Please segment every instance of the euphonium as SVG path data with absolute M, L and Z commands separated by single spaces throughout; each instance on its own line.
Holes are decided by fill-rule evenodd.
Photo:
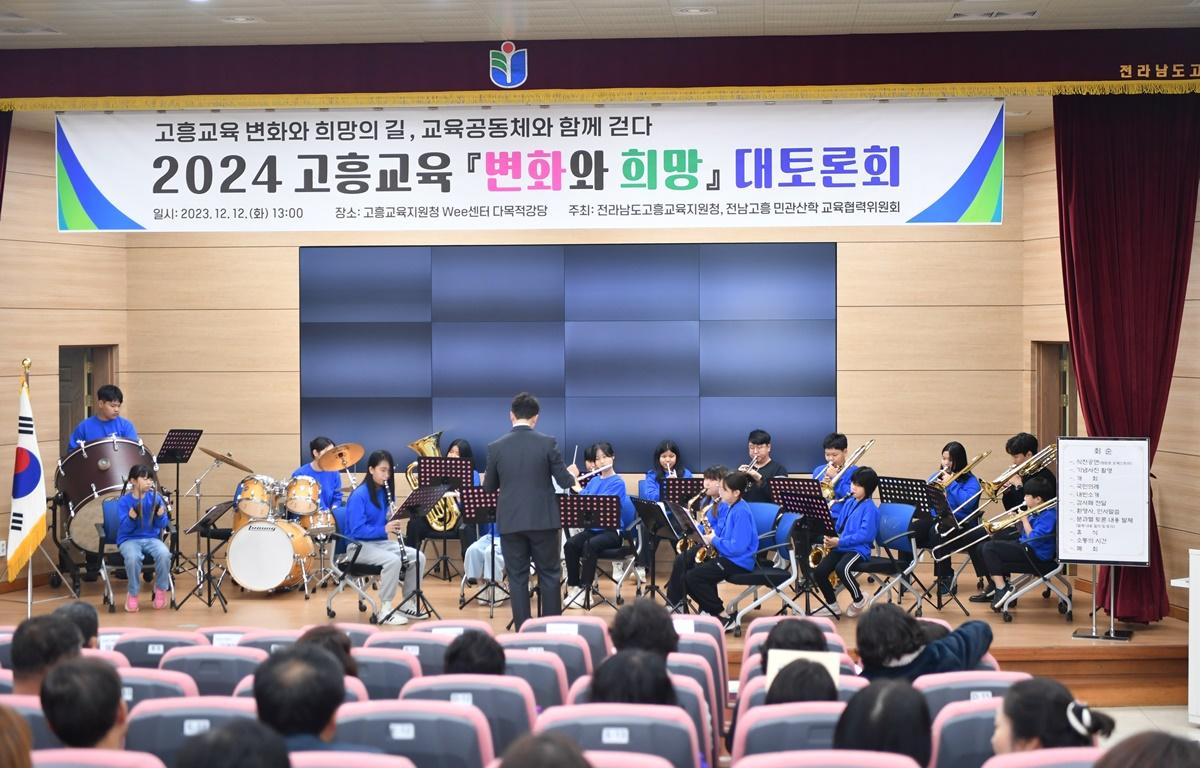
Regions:
M 440 499 L 427 515 L 426 519 L 432 529 L 439 532 L 449 531 L 457 526 L 460 516 L 460 511 L 457 501 L 453 498 L 448 496 Z M 439 431 L 409 443 L 408 447 L 420 456 L 440 457 L 440 438 L 443 432 Z M 419 462 L 413 461 L 406 469 L 406 478 L 413 489 L 418 488 L 418 480 L 415 472 Z

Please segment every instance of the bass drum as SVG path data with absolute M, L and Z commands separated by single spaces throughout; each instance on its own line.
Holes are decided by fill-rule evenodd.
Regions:
M 277 520 L 253 520 L 238 529 L 230 539 L 227 557 L 228 570 L 233 579 L 247 590 L 263 592 L 297 586 L 303 581 L 301 562 L 315 555 L 315 546 L 302 527 L 295 523 Z
M 70 453 L 59 462 L 55 477 L 55 488 L 62 493 L 68 509 L 67 539 L 83 551 L 100 554 L 99 537 L 96 526 L 103 521 L 102 500 L 118 497 L 131 468 L 139 464 L 150 466 L 155 475 L 154 479 L 157 487 L 157 465 L 153 456 L 140 441 L 135 442 L 122 438 L 110 438 L 83 445 Z

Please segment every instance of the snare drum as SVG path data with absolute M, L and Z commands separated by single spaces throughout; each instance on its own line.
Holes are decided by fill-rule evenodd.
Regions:
M 310 515 L 319 509 L 321 491 L 320 484 L 315 478 L 305 475 L 300 475 L 291 478 L 286 487 L 285 504 L 287 510 L 298 515 Z
M 103 522 L 102 503 L 90 503 L 98 499 L 116 498 L 120 493 L 130 470 L 137 464 L 149 465 L 156 474 L 157 466 L 154 457 L 140 441 L 135 442 L 123 438 L 111 437 L 106 439 L 87 443 L 66 455 L 58 464 L 55 476 L 55 486 L 64 496 L 68 509 L 67 538 L 81 550 L 98 554 L 100 550 L 96 525 Z
M 288 521 L 259 519 L 252 521 L 235 532 L 230 540 L 227 557 L 228 571 L 238 584 L 250 591 L 269 591 L 299 585 L 303 577 L 301 563 L 315 554 L 315 545 L 300 525 Z
M 242 479 L 235 497 L 236 508 L 248 517 L 259 519 L 273 516 L 276 498 L 279 494 L 280 485 L 275 479 L 265 475 L 250 475 Z
M 336 521 L 331 511 L 327 510 L 321 510 L 313 514 L 301 518 L 301 523 L 306 530 L 308 535 L 318 540 L 322 540 L 336 532 Z

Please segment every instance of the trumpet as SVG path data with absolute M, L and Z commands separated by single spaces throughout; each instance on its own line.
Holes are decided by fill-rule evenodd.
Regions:
M 738 469 L 739 472 L 743 472 L 756 471 L 760 468 L 757 464 L 757 457 L 749 464 L 744 464 L 739 466 Z
M 1021 521 L 1034 516 L 1055 505 L 1057 501 L 1056 497 L 1026 509 L 1024 503 L 1019 504 L 977 524 L 936 547 L 932 551 L 935 562 L 940 562 L 954 555 L 964 551 L 985 540 L 999 531 L 1008 529 L 1018 525 Z
M 836 486 L 846 471 L 866 454 L 876 441 L 872 439 L 857 448 L 845 462 L 842 467 L 834 477 L 827 481 L 819 478 L 821 486 L 822 495 L 831 505 L 845 499 L 836 497 Z

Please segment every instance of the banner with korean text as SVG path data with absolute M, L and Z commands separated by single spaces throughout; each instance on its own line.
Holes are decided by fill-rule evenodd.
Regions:
M 63 231 L 350 231 L 508 229 L 841 226 L 924 224 L 996 224 L 1002 221 L 1004 168 L 1004 104 L 993 100 L 723 104 L 270 111 L 66 113 L 56 119 L 56 166 L 59 228 Z

